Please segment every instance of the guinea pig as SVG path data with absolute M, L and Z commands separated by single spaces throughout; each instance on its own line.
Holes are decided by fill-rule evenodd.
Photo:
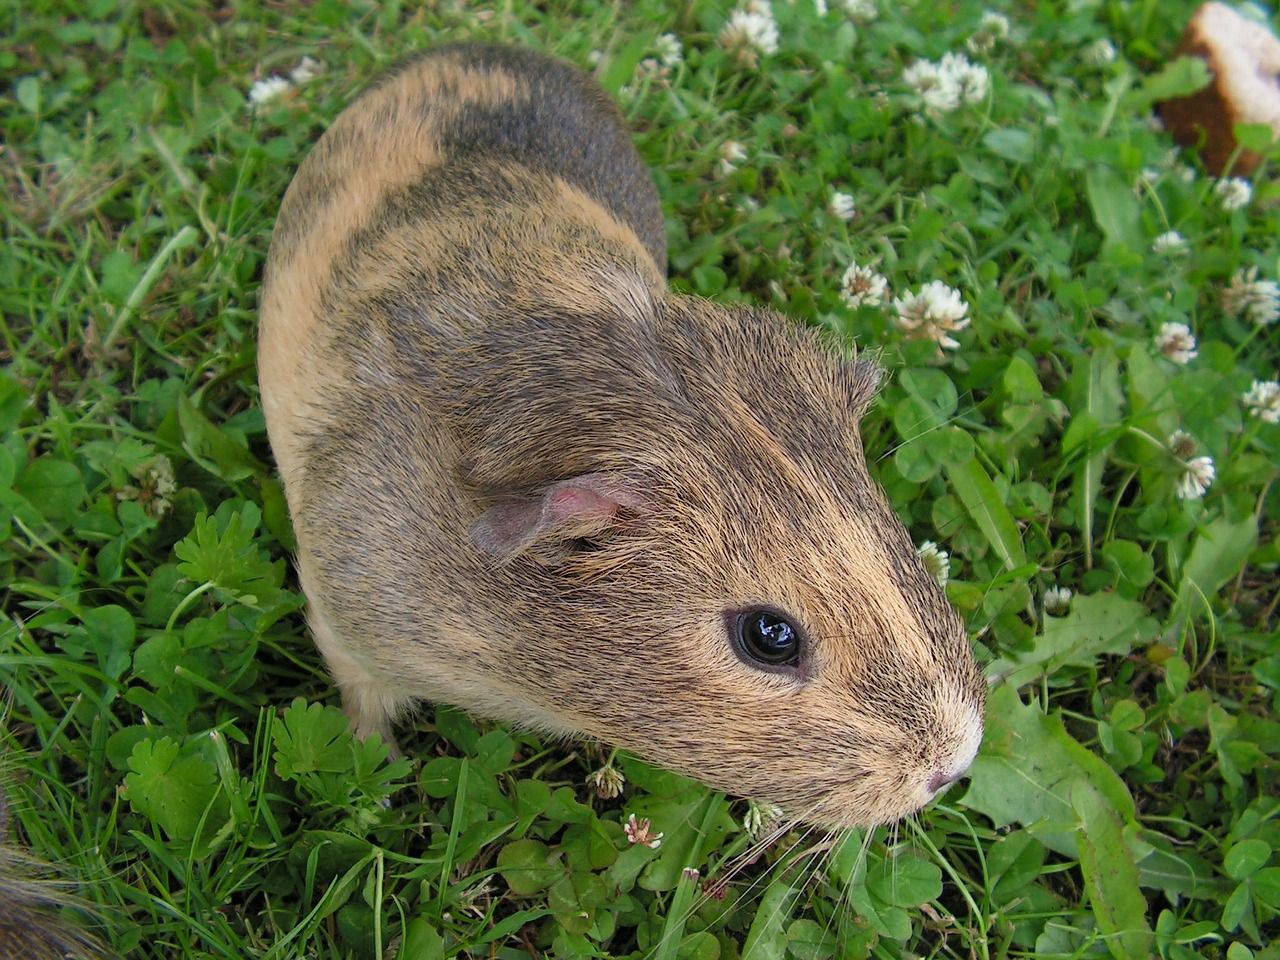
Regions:
M 985 686 L 958 616 L 918 558 L 908 534 L 867 472 L 858 425 L 878 386 L 877 366 L 825 345 L 817 333 L 769 312 L 669 292 L 664 222 L 655 187 L 614 104 L 596 82 L 565 62 L 526 49 L 466 44 L 423 52 L 390 69 L 344 109 L 301 164 L 282 202 L 263 278 L 259 351 L 261 399 L 296 532 L 298 569 L 312 633 L 331 670 L 356 733 L 391 739 L 393 725 L 415 699 L 441 701 L 553 735 L 595 737 L 727 792 L 777 803 L 798 821 L 832 826 L 877 825 L 913 812 L 966 771 L 981 741 Z
M 34 861 L 7 845 L 7 809 L 4 793 L 0 790 L 0 958 L 7 960 L 108 960 L 108 952 L 87 933 L 66 921 L 58 911 L 70 903 L 70 899 L 52 883 L 34 879 Z

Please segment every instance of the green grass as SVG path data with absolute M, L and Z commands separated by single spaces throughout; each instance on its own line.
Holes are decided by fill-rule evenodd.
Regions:
M 1279 426 L 1252 415 L 1243 398 L 1254 381 L 1276 380 L 1279 324 L 1258 325 L 1222 297 L 1239 270 L 1280 279 L 1280 188 L 1260 171 L 1247 206 L 1227 211 L 1203 172 L 1187 178 L 1167 136 L 1147 123 L 1150 82 L 1192 2 L 992 2 L 1012 31 L 978 53 L 966 48 L 988 8 L 978 2 L 877 3 L 879 18 L 854 24 L 838 0 L 824 19 L 809 0 L 774 0 L 780 47 L 750 62 L 716 44 L 729 4 L 451 3 L 199 5 L 33 0 L 2 15 L 3 215 L 0 405 L 0 581 L 7 584 L 0 635 L 0 770 L 19 836 L 97 907 L 96 929 L 129 958 L 790 957 L 1280 957 L 1280 847 Z M 675 289 L 770 305 L 878 352 L 891 377 L 865 426 L 871 461 L 912 534 L 950 554 L 950 591 L 994 680 L 987 739 L 970 781 L 907 825 L 844 838 L 791 834 L 760 851 L 742 826 L 748 806 L 590 744 L 552 744 L 427 706 L 405 738 L 411 759 L 388 764 L 381 746 L 353 743 L 305 630 L 253 372 L 256 295 L 274 213 L 298 159 L 355 90 L 402 52 L 462 37 L 529 43 L 589 64 L 621 101 L 666 203 Z M 901 78 L 912 61 L 962 51 L 990 71 L 990 94 L 931 117 Z M 906 335 L 891 303 L 937 279 L 960 291 L 969 309 L 954 350 Z M 328 69 L 254 111 L 245 105 L 253 79 L 288 72 L 308 55 Z M 880 306 L 846 306 L 840 280 L 853 261 L 885 276 L 891 293 Z M 1164 323 L 1189 325 L 1198 355 L 1177 364 L 1154 344 Z M 1200 498 L 1179 498 L 1191 458 L 1211 456 L 1217 475 Z M 666 72 L 642 63 L 667 31 L 681 39 L 684 60 Z M 608 762 L 627 776 L 621 797 L 602 799 L 586 782 Z M 666 835 L 658 848 L 629 843 L 623 827 L 633 813 Z M 834 190 L 852 195 L 857 212 L 847 222 L 826 208 Z M 1154 239 L 1176 229 L 1183 249 L 1156 253 Z M 1044 602 L 1051 587 L 1073 592 L 1065 606 Z

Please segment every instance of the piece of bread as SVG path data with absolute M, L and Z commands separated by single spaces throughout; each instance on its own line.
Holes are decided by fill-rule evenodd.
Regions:
M 1230 164 L 1238 145 L 1232 132 L 1235 124 L 1266 124 L 1273 130 L 1273 141 L 1280 138 L 1280 40 L 1263 25 L 1245 18 L 1230 6 L 1215 1 L 1202 4 L 1190 19 L 1174 54 L 1202 57 L 1214 77 L 1212 84 L 1187 97 L 1163 102 L 1157 107 L 1159 116 L 1176 141 L 1184 147 L 1199 146 L 1201 159 L 1206 169 L 1214 175 L 1229 173 L 1248 176 L 1256 169 L 1263 157 L 1258 152 L 1246 149 Z

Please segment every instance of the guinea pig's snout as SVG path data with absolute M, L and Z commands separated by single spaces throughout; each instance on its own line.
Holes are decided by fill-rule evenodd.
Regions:
M 976 756 L 982 740 L 983 726 L 981 719 L 975 717 L 968 726 L 964 736 L 954 754 L 933 771 L 926 788 L 931 797 L 962 777 L 968 770 Z

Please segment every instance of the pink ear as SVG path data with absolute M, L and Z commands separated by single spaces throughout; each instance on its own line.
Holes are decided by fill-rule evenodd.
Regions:
M 649 505 L 638 485 L 614 475 L 593 472 L 553 484 L 541 496 L 503 503 L 489 509 L 469 526 L 469 535 L 480 551 L 507 559 L 513 557 L 535 543 L 550 538 L 565 540 L 597 534 L 615 525 L 618 512 L 623 509 L 644 513 Z

